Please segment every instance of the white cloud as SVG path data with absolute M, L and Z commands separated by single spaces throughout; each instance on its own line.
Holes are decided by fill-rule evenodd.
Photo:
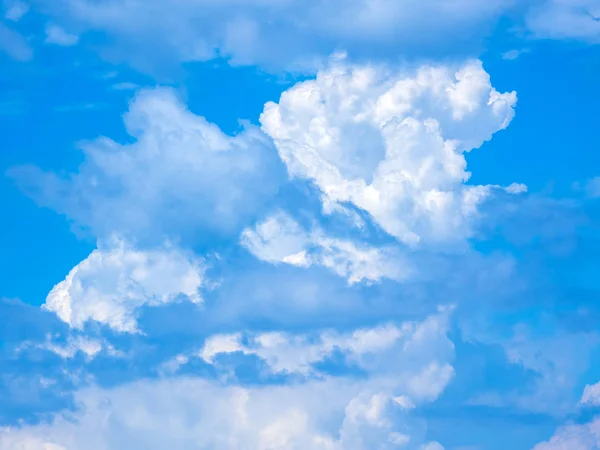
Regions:
M 247 228 L 242 234 L 241 241 L 244 246 L 259 259 L 273 263 L 285 263 L 301 267 L 308 267 L 314 264 L 324 266 L 340 276 L 348 279 L 349 284 L 365 281 L 377 281 L 384 277 L 400 281 L 406 279 L 411 273 L 409 266 L 394 248 L 377 248 L 347 240 L 327 237 L 322 230 L 316 228 L 310 232 L 304 229 L 287 213 L 277 212 L 256 225 L 254 229 Z
M 81 145 L 85 158 L 77 173 L 62 177 L 31 167 L 14 168 L 10 172 L 24 190 L 40 203 L 65 214 L 79 225 L 89 229 L 101 239 L 116 233 L 135 242 L 159 243 L 174 236 L 186 242 L 211 241 L 216 237 L 238 235 L 247 220 L 259 216 L 263 203 L 276 191 L 282 172 L 276 153 L 264 135 L 252 127 L 235 136 L 224 135 L 219 128 L 187 110 L 171 89 L 139 90 L 124 118 L 128 133 L 134 138 L 132 143 L 120 144 L 107 138 L 99 138 Z
M 435 379 L 428 368 L 434 365 L 452 367 L 447 363 L 453 356 L 453 346 L 447 337 L 449 309 L 443 309 L 422 322 L 407 322 L 397 327 L 390 325 L 346 333 L 323 332 L 313 339 L 299 335 L 264 333 L 251 336 L 247 344 L 241 342 L 241 335 L 222 335 L 209 338 L 199 355 L 211 364 L 220 352 L 244 351 L 264 358 L 274 371 L 290 371 L 305 373 L 311 362 L 321 360 L 336 347 L 366 370 L 365 377 L 329 376 L 311 377 L 282 386 L 268 384 L 250 387 L 223 384 L 196 378 L 167 378 L 134 382 L 107 389 L 94 387 L 76 392 L 77 409 L 56 413 L 50 421 L 20 428 L 0 428 L 0 450 L 30 448 L 105 450 L 196 449 L 268 450 L 301 448 L 308 450 L 355 450 L 407 448 L 441 449 L 424 441 L 424 425 L 410 413 L 420 405 L 435 399 L 431 391 L 441 392 L 440 383 L 447 384 L 448 378 Z M 414 378 L 420 378 L 418 390 L 413 387 Z M 175 362 L 185 364 L 189 357 L 181 357 Z M 423 377 L 423 368 L 429 373 Z M 432 388 L 423 387 L 432 382 Z
M 45 29 L 46 35 L 45 42 L 49 44 L 53 44 L 61 46 L 72 46 L 77 44 L 80 38 L 76 35 L 68 33 L 61 27 L 55 24 L 47 24 Z
M 342 380 L 326 380 L 288 386 L 266 386 L 250 388 L 228 387 L 193 378 L 178 378 L 168 380 L 142 381 L 105 390 L 97 388 L 81 391 L 77 395 L 78 410 L 59 413 L 47 424 L 0 429 L 0 450 L 42 449 L 49 450 L 67 449 L 106 450 L 162 450 L 166 448 L 189 449 L 276 450 L 301 448 L 308 450 L 341 450 L 396 449 L 403 436 L 417 448 L 422 441 L 422 432 L 413 420 L 402 412 L 385 391 L 371 390 L 368 385 Z
M 527 18 L 528 28 L 539 38 L 566 39 L 575 39 L 595 44 L 600 43 L 600 2 L 596 0 L 549 0 L 532 9 Z
M 281 332 L 271 332 L 247 336 L 248 344 L 242 342 L 243 336 L 239 334 L 214 336 L 209 338 L 198 355 L 207 362 L 212 363 L 215 356 L 219 354 L 239 352 L 256 355 L 265 361 L 274 373 L 294 373 L 307 374 L 314 371 L 312 365 L 325 359 L 337 350 L 343 352 L 351 359 L 359 360 L 361 356 L 371 353 L 378 353 L 392 348 L 403 336 L 409 330 L 402 330 L 392 325 L 370 329 L 357 330 L 348 335 L 341 335 L 331 332 L 326 332 L 313 338 L 305 335 L 296 336 Z
M 557 430 L 555 434 L 546 442 L 540 443 L 533 447 L 533 450 L 597 450 L 600 446 L 600 418 L 597 418 L 586 424 L 573 424 L 567 425 Z
M 586 385 L 579 404 L 585 405 L 596 406 L 600 406 L 600 382 L 593 385 Z
M 36 347 L 52 352 L 65 359 L 70 359 L 75 357 L 79 353 L 85 354 L 88 359 L 92 359 L 103 350 L 106 344 L 104 342 L 97 340 L 88 338 L 84 336 L 69 336 L 66 343 L 62 344 L 53 341 L 52 336 L 48 336 L 45 343 L 36 345 Z M 21 349 L 25 347 L 22 345 Z
M 268 102 L 261 117 L 262 129 L 272 138 L 291 176 L 312 180 L 323 193 L 325 209 L 350 202 L 368 212 L 381 227 L 405 244 L 456 242 L 471 236 L 471 221 L 477 217 L 477 206 L 488 194 L 490 187 L 465 185 L 471 173 L 467 172 L 464 153 L 480 146 L 496 132 L 508 126 L 514 115 L 516 93 L 499 93 L 491 86 L 489 77 L 479 61 L 472 61 L 459 68 L 424 66 L 412 74 L 370 66 L 351 66 L 338 57 L 333 59 L 330 67 L 318 74 L 316 79 L 299 83 L 282 94 L 279 103 Z
M 372 378 L 389 380 L 386 384 L 395 388 L 395 403 L 407 411 L 415 407 L 415 402 L 435 400 L 450 381 L 455 371 L 449 363 L 454 353 L 453 343 L 447 338 L 449 308 L 441 308 L 439 313 L 433 315 L 421 322 L 405 322 L 398 325 L 389 323 L 370 328 L 364 328 L 342 333 L 331 330 L 305 334 L 292 334 L 284 332 L 250 333 L 237 333 L 209 337 L 201 350 L 194 355 L 181 355 L 178 365 L 185 364 L 193 357 L 199 357 L 209 364 L 217 364 L 217 355 L 238 352 L 248 355 L 255 355 L 264 361 L 273 373 L 299 374 L 306 376 L 319 375 L 319 370 L 314 366 L 339 352 L 347 364 L 359 367 Z
M 135 317 L 137 309 L 144 305 L 156 305 L 175 301 L 182 296 L 195 303 L 202 302 L 198 289 L 202 286 L 204 269 L 202 261 L 174 247 L 166 247 L 155 250 L 136 250 L 124 242 L 117 240 L 92 252 L 87 258 L 74 267 L 64 280 L 56 285 L 49 294 L 43 307 L 56 313 L 60 319 L 75 328 L 82 328 L 87 321 L 92 320 L 105 324 L 116 330 L 126 332 L 136 332 L 137 328 Z

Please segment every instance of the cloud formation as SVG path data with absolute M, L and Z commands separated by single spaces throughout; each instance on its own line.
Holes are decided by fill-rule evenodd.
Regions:
M 138 332 L 135 317 L 137 310 L 144 305 L 157 305 L 176 301 L 181 298 L 198 304 L 202 301 L 199 290 L 202 286 L 204 270 L 203 263 L 200 259 L 176 248 L 166 248 L 148 251 L 142 251 L 132 248 L 122 241 L 117 240 L 96 250 L 71 270 L 64 280 L 57 284 L 49 294 L 43 307 L 56 313 L 58 317 L 72 327 L 80 329 L 90 320 L 104 324 L 118 331 L 127 332 Z
M 240 233 L 243 223 L 259 214 L 262 204 L 275 194 L 279 183 L 279 164 L 270 144 L 260 132 L 250 127 L 234 137 L 226 135 L 216 126 L 186 109 L 173 90 L 166 88 L 139 91 L 123 119 L 133 142 L 121 144 L 105 137 L 81 144 L 84 160 L 77 173 L 64 177 L 29 166 L 14 168 L 8 173 L 38 202 L 68 216 L 77 225 L 89 230 L 99 239 L 108 239 L 114 234 L 137 243 L 160 243 L 169 238 L 182 239 L 191 244 Z
M 261 117 L 262 128 L 273 140 L 291 176 L 310 180 L 322 191 L 324 211 L 344 210 L 344 204 L 349 203 L 366 211 L 387 232 L 408 246 L 459 242 L 472 236 L 471 221 L 477 217 L 477 207 L 489 193 L 489 186 L 466 185 L 469 178 L 464 153 L 479 147 L 497 131 L 504 129 L 512 120 L 517 99 L 515 92 L 501 94 L 492 87 L 489 76 L 479 61 L 471 61 L 461 67 L 425 66 L 411 73 L 348 65 L 342 60 L 334 60 L 331 67 L 319 73 L 316 79 L 300 83 L 283 93 L 278 103 L 268 103 Z

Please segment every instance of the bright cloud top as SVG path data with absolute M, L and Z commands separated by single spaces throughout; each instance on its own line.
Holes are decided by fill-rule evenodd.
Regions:
M 348 65 L 339 58 L 326 70 L 319 73 L 316 79 L 300 83 L 283 93 L 279 102 L 267 104 L 261 118 L 262 129 L 272 138 L 291 176 L 312 180 L 323 193 L 323 203 L 326 211 L 344 208 L 344 203 L 351 203 L 368 212 L 381 227 L 405 244 L 436 243 L 460 240 L 471 236 L 471 220 L 477 216 L 477 206 L 488 194 L 488 187 L 464 185 L 471 175 L 467 171 L 464 153 L 480 146 L 496 132 L 507 127 L 513 117 L 517 98 L 515 92 L 501 94 L 491 86 L 489 76 L 477 60 L 456 69 L 444 66 L 421 67 L 414 73 L 380 70 L 376 67 Z
M 320 265 L 347 279 L 351 285 L 362 281 L 373 282 L 385 278 L 401 281 L 405 279 L 411 274 L 411 269 L 394 248 L 377 248 L 347 240 L 328 237 L 319 229 L 307 231 L 286 213 L 278 212 L 256 225 L 254 229 L 246 229 L 242 234 L 241 243 L 259 259 L 272 263 L 284 263 L 300 267 L 308 267 L 312 265 Z
M 118 240 L 114 245 L 98 249 L 71 270 L 64 281 L 57 284 L 48 295 L 44 308 L 55 312 L 59 318 L 74 328 L 82 328 L 88 320 L 93 320 L 109 326 L 117 331 L 130 332 L 138 331 L 135 316 L 136 310 L 144 305 L 151 306 L 175 301 L 181 297 L 198 304 L 202 301 L 199 291 L 203 281 L 204 267 L 202 261 L 187 253 L 171 247 L 157 250 L 139 251 Z

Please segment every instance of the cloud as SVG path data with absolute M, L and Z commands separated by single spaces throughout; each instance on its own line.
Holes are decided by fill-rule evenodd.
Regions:
M 144 305 L 156 305 L 176 301 L 181 297 L 195 303 L 202 302 L 199 291 L 203 281 L 204 267 L 202 261 L 188 253 L 172 247 L 146 251 L 136 250 L 124 242 L 119 240 L 98 249 L 72 269 L 65 279 L 56 285 L 49 294 L 43 307 L 47 310 L 55 312 L 59 318 L 72 327 L 80 329 L 90 320 L 102 323 L 118 331 L 127 332 L 138 332 L 135 317 L 137 309 Z
M 0 51 L 6 52 L 9 56 L 18 61 L 30 61 L 33 57 L 33 51 L 24 37 L 16 31 L 12 29 L 0 22 Z
M 112 89 L 117 90 L 135 90 L 139 88 L 140 88 L 140 86 L 134 83 L 130 82 L 120 82 L 112 85 Z
M 442 309 L 439 313 L 419 322 L 408 322 L 397 327 L 389 325 L 342 334 L 322 333 L 313 344 L 299 336 L 264 334 L 254 336 L 252 350 L 233 337 L 216 336 L 208 340 L 199 355 L 211 364 L 221 352 L 231 352 L 244 347 L 265 359 L 274 371 L 306 371 L 306 365 L 324 358 L 335 347 L 366 369 L 368 376 L 327 375 L 279 385 L 269 384 L 245 386 L 238 383 L 222 383 L 195 377 L 176 377 L 132 382 L 110 388 L 90 387 L 76 392 L 77 410 L 54 413 L 50 420 L 36 425 L 0 429 L 0 450 L 11 450 L 28 445 L 73 449 L 162 449 L 170 446 L 180 449 L 194 448 L 269 449 L 302 448 L 310 450 L 362 450 L 370 448 L 392 449 L 401 446 L 417 449 L 425 443 L 423 423 L 411 414 L 419 405 L 433 401 L 450 381 L 452 367 L 448 361 L 453 357 L 453 346 L 447 337 L 449 309 Z
M 397 250 L 393 248 L 376 248 L 365 244 L 361 245 L 349 240 L 327 237 L 322 230 L 316 229 L 309 232 L 305 230 L 292 218 L 287 213 L 279 212 L 272 215 L 252 229 L 246 229 L 242 234 L 241 243 L 258 258 L 271 263 L 284 263 L 300 267 L 308 267 L 312 265 L 322 265 L 340 276 L 347 278 L 350 284 L 366 281 L 376 282 L 383 278 L 387 278 L 400 281 L 407 278 L 412 272 Z
M 548 0 L 544 3 L 534 8 L 526 18 L 527 26 L 537 38 L 565 39 L 579 40 L 595 44 L 600 43 L 600 3 L 596 0 Z
M 15 22 L 17 22 L 26 15 L 30 8 L 28 4 L 22 1 L 18 0 L 5 0 L 4 2 L 5 10 L 4 17 L 8 20 Z
M 89 359 L 93 359 L 96 355 L 102 351 L 105 344 L 101 341 L 90 339 L 84 336 L 69 336 L 64 344 L 60 343 L 54 342 L 51 336 L 47 336 L 46 342 L 42 344 L 38 344 L 33 347 L 35 347 L 49 351 L 65 359 L 72 359 L 79 353 L 83 354 Z M 21 351 L 33 345 L 27 342 L 20 346 L 18 350 Z
M 592 385 L 586 385 L 579 404 L 585 405 L 594 406 L 600 406 L 600 382 Z
M 46 33 L 46 37 L 45 42 L 49 44 L 53 44 L 61 46 L 72 46 L 77 44 L 79 40 L 79 36 L 67 33 L 64 29 L 59 26 L 55 24 L 47 24 L 45 31 Z
M 597 42 L 600 23 L 593 19 L 598 17 L 597 0 L 541 0 L 533 2 L 526 0 L 454 0 L 447 2 L 436 0 L 409 0 L 404 2 L 359 0 L 349 0 L 339 4 L 323 0 L 287 0 L 276 2 L 266 0 L 182 1 L 174 5 L 168 0 L 130 1 L 58 0 L 36 0 L 36 6 L 59 24 L 68 25 L 79 33 L 95 38 L 102 37 L 97 41 L 105 57 L 121 62 L 125 61 L 146 72 L 159 73 L 167 66 L 174 67 L 183 62 L 202 61 L 223 57 L 233 64 L 256 65 L 269 70 L 316 71 L 331 52 L 346 50 L 355 59 L 397 61 L 400 54 L 408 59 L 455 56 L 472 56 L 480 54 L 484 41 L 503 17 L 510 17 L 517 26 L 523 26 L 535 38 L 569 39 Z
M 600 198 L 600 177 L 595 177 L 587 181 L 585 188 L 585 190 L 588 196 L 592 198 Z
M 469 178 L 464 153 L 479 147 L 496 132 L 507 127 L 514 115 L 515 92 L 501 94 L 491 86 L 489 76 L 478 61 L 471 61 L 461 67 L 424 66 L 412 73 L 384 70 L 371 66 L 353 66 L 334 59 L 331 66 L 318 74 L 316 79 L 299 83 L 282 94 L 278 103 L 268 102 L 261 117 L 262 129 L 272 138 L 291 176 L 312 181 L 322 191 L 324 211 L 343 208 L 344 203 L 350 203 L 366 211 L 386 231 L 407 245 L 453 243 L 466 239 L 472 235 L 471 223 L 477 216 L 477 207 L 489 194 L 489 187 L 464 184 Z
M 194 355 L 213 365 L 219 355 L 239 352 L 248 355 L 255 355 L 264 361 L 273 373 L 301 374 L 306 376 L 319 373 L 316 364 L 328 360 L 337 352 L 341 353 L 347 365 L 359 367 L 371 376 L 380 377 L 387 376 L 396 378 L 396 383 L 401 384 L 403 375 L 398 373 L 399 367 L 412 374 L 405 381 L 405 391 L 411 398 L 433 400 L 441 393 L 453 375 L 453 368 L 448 362 L 452 358 L 454 346 L 447 338 L 449 309 L 442 308 L 439 313 L 431 316 L 421 322 L 385 323 L 372 328 L 363 328 L 344 333 L 333 330 L 323 330 L 317 333 L 295 335 L 279 331 L 212 336 L 207 339 L 202 349 Z
M 326 55 L 340 48 L 359 56 L 372 56 L 375 52 L 383 56 L 396 55 L 399 47 L 406 53 L 437 55 L 442 51 L 465 52 L 461 45 L 473 50 L 500 15 L 514 4 L 514 0 L 491 0 L 484 2 L 473 0 L 456 0 L 449 2 L 434 0 L 412 0 L 405 2 L 350 0 L 336 5 L 324 0 L 288 0 L 276 2 L 266 0 L 184 1 L 174 4 L 167 0 L 152 0 L 145 2 L 130 0 L 125 2 L 82 0 L 38 0 L 39 7 L 59 20 L 74 24 L 79 30 L 105 34 L 116 45 L 105 50 L 107 54 L 145 69 L 159 67 L 169 62 L 204 61 L 221 55 L 236 64 L 254 64 L 273 69 L 314 69 Z
M 561 427 L 556 432 L 547 442 L 540 443 L 534 446 L 532 450 L 562 450 L 566 449 L 573 450 L 595 450 L 600 448 L 600 419 L 597 418 L 586 424 L 572 424 Z
M 227 387 L 192 378 L 177 378 L 169 380 L 142 381 L 105 390 L 93 388 L 79 393 L 77 399 L 80 408 L 77 412 L 56 414 L 51 423 L 28 427 L 0 430 L 0 450 L 12 450 L 22 448 L 26 445 L 38 445 L 32 448 L 63 449 L 154 449 L 175 448 L 183 450 L 196 448 L 223 449 L 272 449 L 301 448 L 309 450 L 361 450 L 369 448 L 395 449 L 402 434 L 416 448 L 423 442 L 420 429 L 386 393 L 366 390 L 359 384 L 327 380 L 292 386 L 272 386 L 249 388 Z
M 234 136 L 225 135 L 213 124 L 187 110 L 172 90 L 164 88 L 138 92 L 124 118 L 125 124 L 133 142 L 121 144 L 105 137 L 81 144 L 84 160 L 77 173 L 62 177 L 30 166 L 13 168 L 8 172 L 24 190 L 41 205 L 53 208 L 101 239 L 117 234 L 136 243 L 159 244 L 172 237 L 190 245 L 239 234 L 245 222 L 258 216 L 276 191 L 283 174 L 275 152 L 262 134 L 251 127 Z
M 527 49 L 515 49 L 504 52 L 502 55 L 503 60 L 508 60 L 510 61 L 518 59 L 520 56 L 524 54 L 529 52 L 529 50 Z

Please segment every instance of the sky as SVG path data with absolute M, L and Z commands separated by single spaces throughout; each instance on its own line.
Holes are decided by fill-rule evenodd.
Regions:
M 0 353 L 0 450 L 376 450 L 600 450 L 600 147 L 600 0 L 0 0 Z

